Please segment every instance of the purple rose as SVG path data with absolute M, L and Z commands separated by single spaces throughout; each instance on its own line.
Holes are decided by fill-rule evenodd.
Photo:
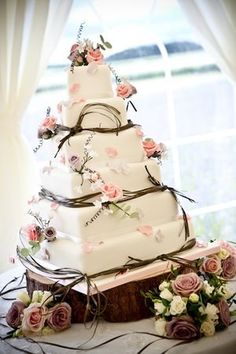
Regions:
M 6 315 L 6 321 L 9 326 L 15 329 L 16 329 L 21 325 L 22 319 L 23 310 L 25 309 L 26 305 L 21 301 L 14 301 L 11 306 Z
M 222 323 L 227 327 L 229 326 L 231 321 L 230 316 L 229 306 L 228 306 L 227 302 L 223 299 L 221 299 L 217 305 L 217 306 L 219 310 L 219 316 Z
M 181 339 L 183 340 L 197 338 L 199 337 L 199 330 L 194 323 L 194 322 L 190 317 L 186 316 L 182 316 L 180 317 L 175 317 L 169 322 L 167 322 L 166 327 L 167 336 L 171 338 L 177 339 Z
M 47 320 L 48 324 L 53 330 L 58 331 L 64 330 L 70 327 L 71 325 L 71 308 L 69 304 L 64 302 L 63 302 L 56 305 L 49 310 L 49 314 Z
M 178 275 L 172 284 L 172 287 L 175 293 L 182 296 L 188 296 L 192 293 L 197 293 L 202 287 L 202 282 L 200 278 L 199 278 L 197 274 L 192 272 L 193 273 L 182 274 Z
M 221 274 L 223 278 L 228 279 L 232 279 L 236 274 L 236 257 L 231 255 L 232 256 L 227 257 L 226 259 L 222 261 L 222 272 Z

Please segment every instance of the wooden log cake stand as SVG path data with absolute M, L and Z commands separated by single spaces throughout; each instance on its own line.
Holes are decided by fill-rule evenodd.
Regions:
M 102 292 L 106 298 L 107 304 L 103 313 L 101 314 L 103 319 L 109 322 L 121 322 L 136 321 L 154 316 L 149 307 L 143 295 L 141 295 L 141 291 L 145 292 L 154 288 L 158 287 L 161 282 L 168 277 L 168 273 L 137 281 L 132 281 L 118 286 Z M 72 323 L 84 323 L 84 316 L 86 309 L 87 299 L 86 295 L 75 290 L 70 289 L 64 300 L 69 303 L 72 308 Z M 55 287 L 61 287 L 62 285 L 58 284 L 47 278 L 37 274 L 31 271 L 27 270 L 26 275 L 27 289 L 31 297 L 34 290 L 46 290 L 50 291 L 53 287 L 55 292 Z M 90 321 L 94 317 L 89 312 L 86 321 Z

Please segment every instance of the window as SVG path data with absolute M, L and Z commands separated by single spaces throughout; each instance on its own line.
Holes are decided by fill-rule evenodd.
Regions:
M 71 45 L 75 41 L 76 33 L 81 22 L 86 21 L 84 32 L 84 36 L 95 40 L 100 33 L 113 44 L 113 49 L 107 53 L 107 60 L 121 77 L 127 77 L 136 87 L 139 93 L 131 98 L 137 109 L 137 113 L 129 109 L 129 118 L 142 125 L 145 135 L 166 143 L 169 149 L 169 157 L 162 165 L 163 182 L 175 187 L 196 200 L 195 205 L 183 200 L 182 203 L 192 216 L 197 236 L 207 239 L 223 238 L 233 240 L 236 227 L 236 186 L 234 157 L 236 152 L 236 126 L 235 89 L 218 69 L 214 61 L 203 49 L 199 43 L 199 38 L 185 18 L 176 0 L 161 1 L 139 0 L 139 9 L 134 8 L 134 2 L 130 0 L 116 2 L 91 0 L 91 1 L 75 1 L 65 30 L 26 114 L 24 125 L 24 131 L 33 148 L 37 143 L 36 138 L 38 125 L 45 113 L 48 105 L 55 109 L 59 99 L 66 98 L 66 80 L 63 69 L 68 65 L 66 57 Z M 39 161 L 47 157 L 45 151 L 39 150 L 36 157 Z

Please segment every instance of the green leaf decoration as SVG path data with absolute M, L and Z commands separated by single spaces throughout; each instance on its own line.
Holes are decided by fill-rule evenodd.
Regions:
M 134 218 L 139 219 L 139 213 L 138 212 L 134 212 L 130 214 L 130 218 Z
M 102 44 L 98 44 L 98 48 L 99 46 L 102 50 L 106 50 L 106 49 Z
M 112 47 L 111 43 L 110 43 L 106 41 L 105 43 L 104 41 L 104 45 L 109 49 L 113 48 Z
M 104 38 L 101 34 L 100 36 L 100 40 L 101 38 L 102 43 L 105 43 Z
M 33 240 L 29 241 L 29 245 L 33 246 L 33 247 L 38 244 L 38 241 L 34 241 Z
M 32 255 L 35 255 L 40 249 L 40 244 L 39 243 L 35 245 L 31 248 Z
M 22 248 L 20 251 L 21 255 L 24 257 L 28 257 L 30 253 L 30 252 L 28 248 Z

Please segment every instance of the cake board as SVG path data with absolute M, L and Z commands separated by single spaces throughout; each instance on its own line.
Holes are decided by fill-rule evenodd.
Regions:
M 110 322 L 122 322 L 135 321 L 147 318 L 154 316 L 153 315 L 142 293 L 152 289 L 157 288 L 162 281 L 168 278 L 172 266 L 178 266 L 177 262 L 169 261 L 159 261 L 137 269 L 129 271 L 123 274 L 115 274 L 96 279 L 92 282 L 96 285 L 90 289 L 90 295 L 97 299 L 97 292 L 102 293 L 101 300 L 102 316 L 103 319 Z M 77 323 L 81 323 L 93 320 L 93 315 L 87 311 L 87 284 L 83 282 L 69 290 L 64 300 L 72 306 L 72 322 Z M 68 285 L 71 280 L 58 279 L 54 279 L 45 274 L 32 266 L 27 269 L 26 273 L 27 289 L 30 295 L 35 290 L 49 290 L 61 287 L 63 285 Z M 177 255 L 181 258 L 192 261 L 202 257 L 220 252 L 220 243 L 214 242 L 203 248 L 196 246 Z

